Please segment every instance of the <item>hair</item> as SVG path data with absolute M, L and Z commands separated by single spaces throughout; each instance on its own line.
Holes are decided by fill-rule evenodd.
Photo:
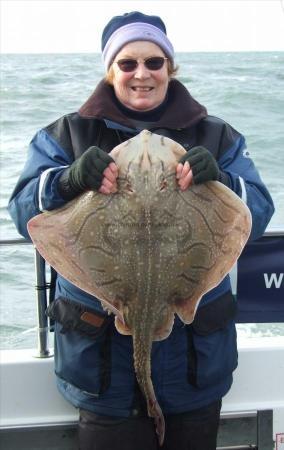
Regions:
M 180 66 L 174 65 L 174 63 L 170 60 L 168 58 L 167 62 L 168 68 L 168 74 L 170 78 L 171 79 L 175 77 L 178 71 L 179 67 Z M 113 63 L 112 63 L 109 68 L 105 76 L 105 80 L 108 84 L 113 85 L 114 72 L 113 69 Z

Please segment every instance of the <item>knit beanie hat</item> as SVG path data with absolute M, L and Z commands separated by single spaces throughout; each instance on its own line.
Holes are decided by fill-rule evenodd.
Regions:
M 174 50 L 172 45 L 166 34 L 166 28 L 164 23 L 160 17 L 147 15 L 136 11 L 119 16 L 116 16 L 112 18 L 103 30 L 101 42 L 102 55 L 106 69 L 107 71 L 114 58 L 123 46 L 134 41 L 149 41 L 158 45 L 172 62 L 174 58 Z

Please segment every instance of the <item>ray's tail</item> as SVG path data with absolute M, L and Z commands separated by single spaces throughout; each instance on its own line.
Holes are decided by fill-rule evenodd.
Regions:
M 165 423 L 162 411 L 156 398 L 151 377 L 151 352 L 152 342 L 149 338 L 149 336 L 145 336 L 144 339 L 133 336 L 134 356 L 134 366 L 138 383 L 142 392 L 146 399 L 147 405 L 148 415 L 154 419 L 160 447 L 163 445 L 165 432 Z

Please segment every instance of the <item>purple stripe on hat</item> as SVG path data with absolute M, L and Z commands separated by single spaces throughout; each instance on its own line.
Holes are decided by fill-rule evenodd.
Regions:
M 164 33 L 158 28 L 150 24 L 142 22 L 136 22 L 128 24 L 117 29 L 110 37 L 106 44 L 102 54 L 102 55 L 106 69 L 107 71 L 116 55 L 123 46 L 134 41 L 149 41 L 155 43 L 163 50 L 167 57 L 173 61 L 174 57 L 174 50 L 172 45 L 165 33 Z

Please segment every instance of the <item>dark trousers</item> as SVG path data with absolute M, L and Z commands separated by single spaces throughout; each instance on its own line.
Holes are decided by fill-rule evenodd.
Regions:
M 216 450 L 216 445 L 220 414 L 221 405 L 221 401 L 219 401 L 197 410 L 181 414 L 165 416 L 166 430 L 164 443 L 162 447 L 159 446 L 154 425 L 153 420 L 147 417 L 129 418 L 121 418 L 98 415 L 88 411 L 80 410 L 79 431 L 79 450 L 178 450 Z

